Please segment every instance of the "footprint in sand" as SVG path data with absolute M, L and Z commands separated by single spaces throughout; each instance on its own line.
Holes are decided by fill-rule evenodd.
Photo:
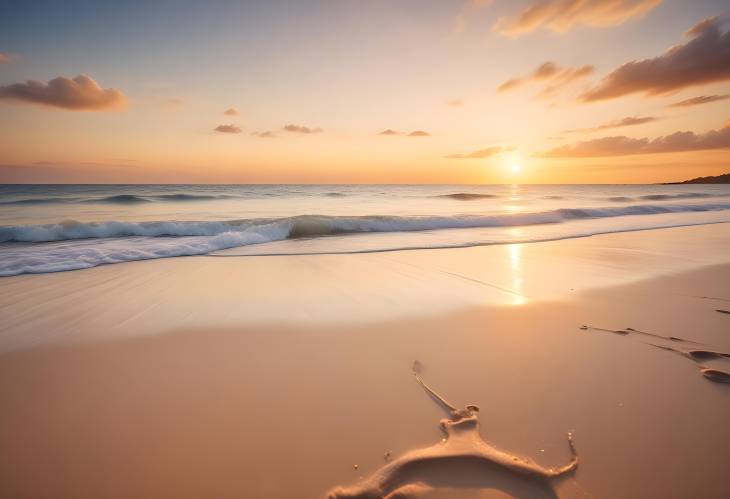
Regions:
M 708 366 L 702 363 L 709 361 L 721 361 L 728 364 L 730 370 L 730 354 L 716 351 L 696 348 L 689 348 L 684 345 L 692 344 L 701 346 L 700 343 L 682 338 L 671 336 L 665 336 L 638 330 L 630 327 L 623 329 L 615 330 L 583 325 L 579 329 L 613 333 L 624 336 L 631 335 L 635 335 L 655 338 L 666 342 L 669 344 L 659 344 L 651 342 L 644 342 L 647 344 L 668 351 L 676 353 L 697 363 L 701 374 L 707 379 L 711 381 L 723 383 L 730 383 L 730 371 Z M 681 347 L 676 344 L 684 344 Z
M 376 471 L 368 478 L 352 486 L 335 488 L 326 495 L 330 499 L 393 499 L 422 496 L 437 487 L 446 487 L 458 480 L 456 476 L 465 471 L 472 475 L 466 480 L 476 487 L 495 487 L 514 492 L 519 491 L 518 495 L 523 497 L 527 486 L 532 488 L 531 496 L 557 498 L 553 483 L 555 479 L 568 475 L 577 468 L 578 460 L 571 434 L 567 435 L 571 458 L 566 465 L 556 468 L 546 468 L 526 459 L 497 449 L 483 440 L 479 432 L 478 407 L 471 404 L 460 410 L 448 402 L 421 379 L 422 364 L 416 360 L 413 367 L 413 374 L 417 381 L 438 404 L 449 413 L 449 417 L 441 420 L 440 425 L 445 435 L 441 442 L 429 447 L 411 451 L 391 461 Z

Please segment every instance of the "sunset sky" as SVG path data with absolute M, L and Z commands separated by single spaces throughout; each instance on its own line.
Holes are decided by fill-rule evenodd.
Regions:
M 0 182 L 75 183 L 621 183 L 671 181 L 730 172 L 730 12 L 727 0 L 552 0 L 548 1 L 464 0 L 264 0 L 260 1 L 52 2 L 3 1 L 0 5 Z

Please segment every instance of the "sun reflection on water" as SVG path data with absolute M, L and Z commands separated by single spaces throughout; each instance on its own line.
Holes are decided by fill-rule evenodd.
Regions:
M 522 210 L 521 204 L 522 198 L 519 184 L 512 184 L 509 191 L 507 201 L 504 205 L 506 211 L 513 212 L 518 212 Z

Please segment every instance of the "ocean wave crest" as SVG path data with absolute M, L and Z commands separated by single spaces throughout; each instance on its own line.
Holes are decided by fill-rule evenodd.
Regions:
M 304 215 L 274 219 L 251 219 L 213 222 L 215 221 L 103 222 L 84 223 L 75 221 L 66 221 L 55 224 L 0 227 L 0 243 L 9 242 L 41 243 L 67 240 L 132 237 L 179 237 L 200 236 L 211 237 L 229 233 L 241 232 L 263 226 L 276 226 L 286 231 L 286 238 L 315 237 L 355 233 L 425 231 L 429 230 L 523 226 L 563 222 L 579 219 L 689 212 L 714 211 L 730 209 L 730 203 L 712 204 L 668 205 L 638 205 L 598 208 L 566 208 L 537 212 L 485 215 L 427 216 L 346 216 Z
M 0 261 L 0 277 L 34 273 L 46 273 L 85 269 L 101 265 L 143 260 L 184 256 L 204 255 L 215 251 L 285 239 L 288 234 L 287 227 L 280 224 L 265 224 L 238 231 L 231 230 L 217 234 L 211 237 L 147 238 L 135 238 L 71 241 L 34 245 L 30 248 L 26 247 L 11 247 L 3 250 L 3 257 Z
M 299 238 L 316 238 L 347 234 L 412 232 L 448 229 L 493 228 L 566 223 L 561 237 L 579 237 L 582 232 L 569 229 L 571 221 L 645 215 L 730 210 L 730 203 L 716 204 L 631 205 L 600 208 L 567 208 L 538 212 L 511 214 L 443 216 L 343 216 L 305 215 L 279 218 L 220 221 L 99 222 L 91 223 L 68 221 L 55 224 L 0 227 L 0 277 L 31 273 L 43 273 L 82 269 L 107 264 L 169 257 L 202 255 L 233 248 Z M 469 238 L 469 245 L 494 243 L 491 235 Z M 660 226 L 683 225 L 682 219 L 661 222 Z M 649 222 L 637 224 L 645 229 L 657 225 Z M 598 228 L 586 234 L 601 232 Z
M 457 193 L 443 194 L 434 196 L 441 198 L 447 198 L 457 200 L 462 200 L 466 201 L 470 200 L 485 199 L 496 198 L 499 196 L 491 194 L 476 193 L 462 192 Z
M 7 201 L 0 201 L 0 205 L 31 205 L 58 204 L 80 203 L 89 204 L 109 204 L 130 205 L 156 202 L 174 202 L 197 201 L 206 201 L 228 199 L 233 199 L 239 197 L 231 195 L 202 195 L 194 194 L 177 193 L 173 194 L 150 195 L 122 194 L 110 196 L 93 198 L 49 197 L 30 198 Z
M 32 205 L 36 204 L 40 205 L 44 204 L 63 203 L 73 202 L 73 199 L 56 197 L 52 197 L 48 198 L 32 198 L 15 200 L 5 201 L 0 201 L 0 205 Z
M 614 202 L 630 202 L 639 200 L 644 201 L 659 201 L 679 199 L 685 199 L 706 198 L 724 196 L 726 195 L 721 194 L 717 195 L 708 193 L 679 193 L 675 194 L 655 194 L 643 195 L 638 197 L 616 196 L 607 199 Z

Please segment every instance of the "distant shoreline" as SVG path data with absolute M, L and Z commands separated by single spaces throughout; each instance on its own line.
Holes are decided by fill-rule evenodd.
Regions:
M 670 185 L 693 184 L 730 184 L 730 173 L 717 176 L 698 177 L 688 180 L 677 182 L 670 182 L 659 184 L 662 185 Z

